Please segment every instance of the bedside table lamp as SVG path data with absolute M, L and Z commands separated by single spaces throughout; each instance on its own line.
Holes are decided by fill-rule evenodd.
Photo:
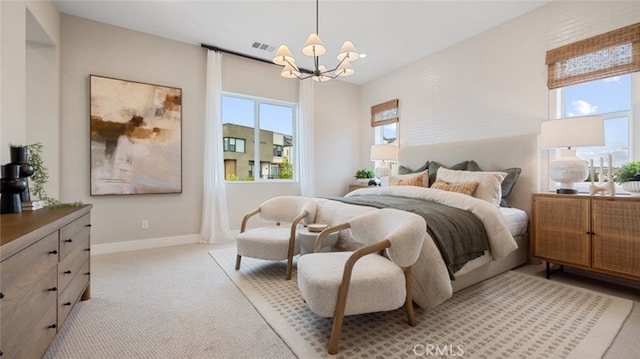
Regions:
M 386 165 L 385 161 L 395 161 L 397 157 L 397 146 L 388 144 L 377 144 L 371 146 L 370 153 L 370 161 L 381 161 L 380 166 L 376 167 L 374 172 L 377 178 L 380 178 L 385 176 L 389 176 L 390 172 L 390 168 Z
M 541 124 L 541 147 L 547 149 L 561 149 L 560 156 L 551 161 L 549 171 L 550 177 L 553 181 L 561 183 L 556 192 L 560 194 L 577 194 L 578 192 L 574 187 L 574 183 L 581 182 L 587 178 L 589 171 L 586 161 L 577 157 L 574 147 L 593 146 L 600 146 L 604 145 L 604 122 L 602 116 L 585 116 L 546 121 Z

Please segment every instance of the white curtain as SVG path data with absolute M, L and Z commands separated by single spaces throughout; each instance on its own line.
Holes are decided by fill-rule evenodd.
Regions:
M 208 51 L 206 81 L 206 101 L 204 151 L 204 178 L 203 199 L 201 228 L 200 232 L 201 242 L 208 243 L 214 243 L 227 241 L 233 239 L 230 229 L 227 205 L 223 158 L 221 107 L 221 94 L 222 90 L 221 79 L 221 68 L 222 56 L 220 52 Z
M 300 166 L 300 173 L 301 196 L 315 197 L 314 144 L 314 134 L 313 83 L 312 79 L 310 78 L 299 82 L 299 133 L 302 138 L 298 141 L 298 145 L 300 156 L 299 160 Z

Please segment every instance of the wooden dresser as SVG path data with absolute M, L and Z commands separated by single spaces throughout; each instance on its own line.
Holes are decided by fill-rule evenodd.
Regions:
M 640 280 L 640 197 L 618 196 L 614 197 L 604 196 L 542 194 L 534 194 L 532 198 L 532 225 L 533 229 L 532 252 L 534 257 L 547 261 L 547 278 L 550 274 L 549 263 L 553 263 L 570 266 L 636 280 Z
M 90 299 L 90 217 L 91 205 L 51 209 L 50 208 L 0 215 L 0 357 L 15 358 L 38 358 L 42 357 L 73 307 L 80 300 Z

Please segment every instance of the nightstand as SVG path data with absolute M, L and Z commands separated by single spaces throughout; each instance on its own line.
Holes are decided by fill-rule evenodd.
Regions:
M 638 221 L 640 217 L 640 197 L 572 195 L 546 194 L 532 195 L 532 256 L 547 261 L 547 279 L 551 274 L 550 263 L 570 266 L 636 280 L 640 280 L 640 225 Z

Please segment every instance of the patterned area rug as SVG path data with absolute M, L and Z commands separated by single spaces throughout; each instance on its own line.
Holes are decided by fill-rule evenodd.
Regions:
M 404 310 L 345 317 L 337 358 L 404 358 L 427 357 L 502 358 L 600 358 L 614 339 L 634 304 L 630 301 L 520 273 L 510 271 L 461 291 L 435 309 L 428 311 L 416 307 L 418 326 L 409 327 Z M 243 256 L 240 271 L 234 271 L 235 248 L 210 251 L 211 255 L 269 324 L 299 358 L 320 358 L 331 357 L 326 351 L 333 319 L 319 317 L 308 309 L 298 291 L 295 270 L 292 280 L 284 281 L 285 263 L 257 260 Z

